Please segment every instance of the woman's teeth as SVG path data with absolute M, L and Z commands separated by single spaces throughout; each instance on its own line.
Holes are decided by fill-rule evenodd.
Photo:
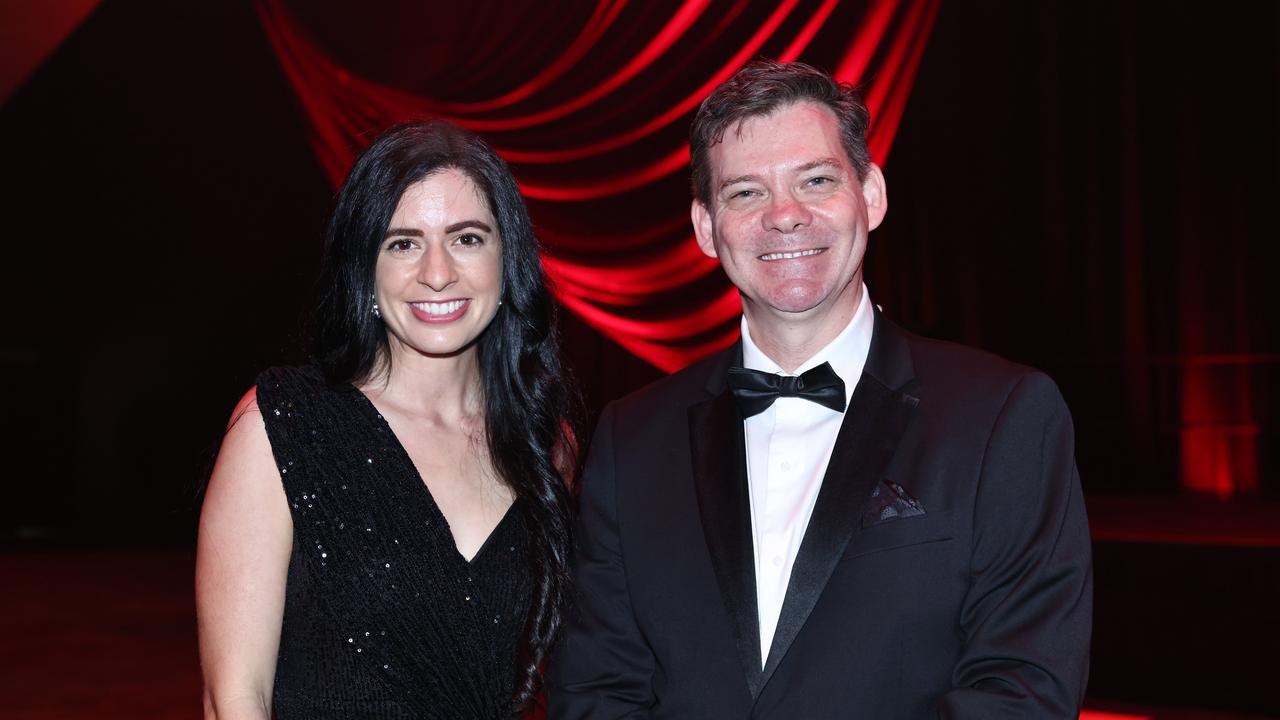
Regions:
M 447 302 L 426 302 L 412 303 L 412 306 L 430 315 L 448 315 L 457 311 L 468 301 L 464 300 L 455 300 Z

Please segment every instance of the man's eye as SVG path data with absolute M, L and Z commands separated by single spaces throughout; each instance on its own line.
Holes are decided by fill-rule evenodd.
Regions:
M 730 195 L 730 199 L 747 198 L 756 196 L 758 193 L 753 190 L 745 189 L 734 192 Z
M 819 186 L 828 185 L 835 182 L 833 178 L 821 176 L 808 179 L 807 184 L 811 186 Z

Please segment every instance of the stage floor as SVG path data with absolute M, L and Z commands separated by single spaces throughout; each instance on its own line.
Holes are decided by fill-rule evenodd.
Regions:
M 148 720 L 195 720 L 200 717 L 200 679 L 197 656 L 192 581 L 193 556 L 190 551 L 127 550 L 102 551 L 46 550 L 0 554 L 0 638 L 0 716 L 9 720 L 57 720 L 77 718 Z M 1151 708 L 1090 699 L 1091 712 L 1083 716 L 1089 720 L 1127 720 L 1132 717 L 1159 720 L 1249 720 L 1244 716 L 1171 708 Z
M 0 716 L 9 720 L 58 720 L 74 718 L 177 720 L 193 720 L 201 717 L 201 684 L 196 647 L 193 589 L 193 554 L 188 551 L 43 551 L 0 555 L 0 635 Z

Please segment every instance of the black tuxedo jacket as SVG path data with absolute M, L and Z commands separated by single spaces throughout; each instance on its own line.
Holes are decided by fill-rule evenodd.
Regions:
M 852 396 L 789 582 L 775 638 L 761 667 L 742 418 L 725 383 L 725 369 L 741 360 L 738 346 L 609 405 L 602 414 L 583 476 L 574 566 L 577 600 L 549 670 L 549 718 L 871 718 L 1076 718 L 1084 690 L 1091 625 L 1091 551 L 1085 512 L 1074 460 L 1072 421 L 1055 385 L 1045 375 L 971 349 L 912 336 L 877 315 L 869 357 Z

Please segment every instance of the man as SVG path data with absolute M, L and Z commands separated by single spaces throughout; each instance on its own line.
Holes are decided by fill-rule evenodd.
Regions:
M 1037 372 L 968 348 L 919 338 L 896 327 L 874 309 L 861 276 L 867 238 L 888 209 L 884 177 L 867 156 L 864 137 L 868 114 L 851 90 L 805 64 L 752 63 L 705 100 L 690 130 L 694 186 L 692 217 L 697 240 L 740 291 L 744 314 L 740 344 L 606 407 L 584 471 L 575 565 L 578 600 L 550 669 L 549 704 L 551 718 L 1076 718 L 1085 684 L 1091 619 L 1090 547 L 1068 412 L 1052 380 Z

